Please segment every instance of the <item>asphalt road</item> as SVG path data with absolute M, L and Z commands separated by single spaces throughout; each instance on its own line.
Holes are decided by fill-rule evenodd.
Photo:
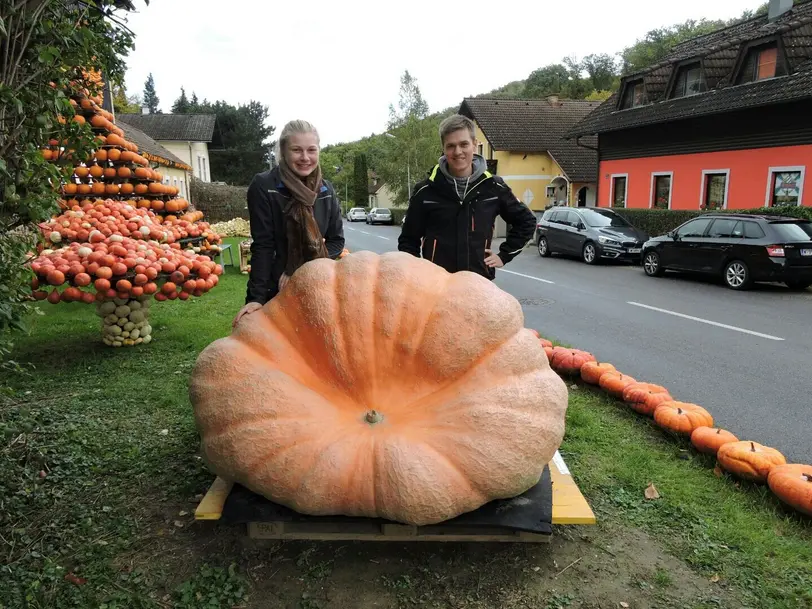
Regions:
M 496 284 L 522 302 L 527 327 L 536 328 L 542 335 L 589 351 L 639 380 L 665 385 L 676 399 L 703 405 L 714 415 L 715 423 L 735 433 L 741 440 L 753 440 L 780 449 L 790 462 L 812 463 L 812 289 L 796 294 L 781 286 L 758 286 L 750 291 L 735 292 L 711 281 L 669 274 L 661 278 L 647 278 L 640 267 L 606 264 L 593 267 L 578 261 L 555 257 L 543 259 L 530 247 L 497 274 Z M 350 251 L 367 250 L 382 253 L 396 249 L 400 227 L 345 222 L 345 235 Z

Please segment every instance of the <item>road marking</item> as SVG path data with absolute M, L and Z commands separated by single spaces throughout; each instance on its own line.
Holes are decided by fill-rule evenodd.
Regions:
M 554 284 L 555 282 L 548 280 L 532 276 L 512 271 L 506 270 L 502 268 L 499 271 L 510 274 L 541 282 L 549 284 Z
M 375 235 L 377 238 L 385 240 L 390 240 L 390 238 L 383 236 L 379 235 Z
M 360 229 L 357 231 L 363 234 L 370 235 L 373 233 L 370 233 L 364 230 L 360 230 Z
M 706 324 L 711 325 L 730 330 L 748 334 L 776 341 L 782 341 L 786 339 L 775 336 L 717 322 L 668 310 L 631 301 L 627 301 L 627 304 L 679 317 Z

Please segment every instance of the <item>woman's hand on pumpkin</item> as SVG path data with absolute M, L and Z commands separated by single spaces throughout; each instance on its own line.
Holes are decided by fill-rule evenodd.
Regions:
M 262 308 L 262 304 L 255 302 L 251 302 L 243 306 L 234 319 L 232 324 L 232 328 L 236 327 L 239 322 L 241 318 Z
M 281 291 L 289 280 L 289 276 L 283 273 L 279 281 L 279 291 Z

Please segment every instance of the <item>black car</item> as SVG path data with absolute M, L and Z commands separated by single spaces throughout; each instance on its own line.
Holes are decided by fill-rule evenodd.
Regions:
M 812 285 L 812 222 L 791 217 L 726 213 L 722 214 L 706 214 L 688 221 L 665 235 L 655 237 L 645 243 L 642 255 L 644 272 L 650 276 L 660 276 L 667 270 L 694 272 L 719 276 L 729 288 L 739 290 L 748 288 L 755 282 L 783 282 L 791 289 L 803 290 Z
M 587 264 L 596 264 L 602 259 L 609 259 L 639 262 L 643 244 L 649 237 L 646 233 L 638 229 L 612 210 L 604 208 L 582 208 L 554 207 L 545 211 L 537 225 L 536 241 L 539 253 L 543 258 L 555 253 L 578 256 Z

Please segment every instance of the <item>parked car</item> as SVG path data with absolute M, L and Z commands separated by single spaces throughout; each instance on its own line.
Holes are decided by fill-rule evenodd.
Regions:
M 584 208 L 552 207 L 544 212 L 537 225 L 536 242 L 540 256 L 547 257 L 554 253 L 578 256 L 588 264 L 595 264 L 604 259 L 639 262 L 643 244 L 650 236 L 635 227 L 614 211 L 604 208 Z
M 350 209 L 347 214 L 347 220 L 350 222 L 361 221 L 365 221 L 367 217 L 366 210 L 365 212 L 364 208 L 357 207 Z
M 690 220 L 664 235 L 648 240 L 644 246 L 642 256 L 644 272 L 650 276 L 660 276 L 667 270 L 694 272 L 720 276 L 727 287 L 736 290 L 746 289 L 756 282 L 781 282 L 791 289 L 803 290 L 812 285 L 812 222 L 791 217 L 742 214 L 706 214 Z
M 381 223 L 394 225 L 394 216 L 388 208 L 372 208 L 366 218 L 366 223 L 369 224 Z

